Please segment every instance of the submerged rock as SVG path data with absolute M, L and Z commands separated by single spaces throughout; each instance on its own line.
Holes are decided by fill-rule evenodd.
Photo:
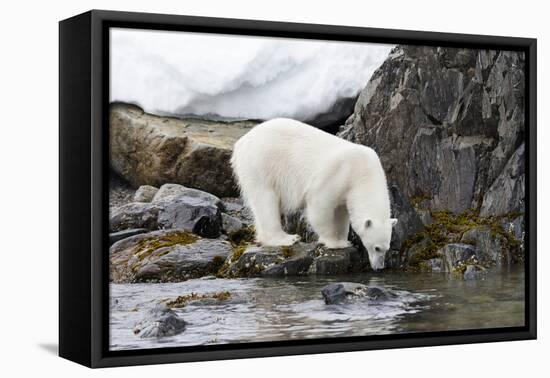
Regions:
M 326 304 L 339 304 L 351 298 L 365 298 L 371 300 L 386 300 L 395 297 L 395 294 L 386 289 L 378 287 L 369 287 L 365 285 L 357 283 L 344 282 L 342 283 L 332 283 L 322 288 L 321 292 Z
M 484 271 L 482 269 L 475 265 L 467 265 L 464 272 L 463 276 L 464 280 L 474 280 L 482 278 L 483 276 Z
M 161 117 L 145 113 L 142 109 L 134 105 L 117 103 L 110 106 L 110 137 L 111 165 L 112 169 L 126 179 L 135 187 L 142 185 L 158 186 L 168 182 L 176 183 L 203 190 L 219 196 L 234 196 L 238 194 L 229 161 L 235 141 L 251 129 L 258 122 L 250 121 L 237 121 L 233 122 L 213 121 L 194 118 L 179 119 L 172 117 Z
M 124 239 L 112 245 L 110 249 L 110 273 L 111 281 L 118 283 L 147 282 L 175 282 L 216 274 L 232 251 L 231 243 L 222 240 L 202 238 L 193 234 L 177 230 L 161 230 Z
M 157 305 L 149 312 L 143 320 L 136 324 L 133 330 L 134 334 L 142 338 L 158 338 L 175 335 L 184 331 L 187 323 L 182 319 L 172 310 L 162 305 Z

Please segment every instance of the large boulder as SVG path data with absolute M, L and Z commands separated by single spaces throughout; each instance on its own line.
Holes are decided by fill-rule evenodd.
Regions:
M 149 282 L 176 282 L 208 275 L 216 274 L 232 251 L 231 243 L 217 239 L 207 239 L 180 230 L 161 230 L 124 239 L 110 246 L 110 275 L 111 281 L 118 283 Z
M 192 118 L 179 119 L 171 117 L 162 117 L 148 114 L 135 105 L 117 103 L 110 106 L 110 136 L 111 166 L 114 171 L 126 179 L 135 187 L 142 185 L 159 186 L 167 182 L 176 183 L 199 189 L 221 196 L 236 196 L 237 192 L 229 161 L 234 143 L 257 123 L 252 121 L 223 122 Z
M 459 267 L 476 258 L 476 251 L 474 247 L 470 245 L 466 244 L 458 243 L 451 243 L 446 245 L 441 249 L 439 251 L 439 255 L 441 255 L 443 264 L 442 265 L 443 271 L 449 272 L 453 272 Z
M 479 261 L 487 265 L 495 265 L 500 266 L 507 265 L 512 262 L 512 252 L 508 245 L 508 241 L 505 236 L 499 233 L 495 233 L 489 226 L 485 225 L 473 228 L 464 233 L 461 239 L 462 243 L 468 243 L 475 246 L 476 256 Z
M 136 191 L 133 197 L 133 202 L 151 202 L 158 191 L 159 189 L 155 187 L 148 185 L 141 185 Z
M 348 118 L 339 135 L 348 140 L 374 148 L 380 157 L 390 183 L 398 186 L 406 198 L 421 197 L 428 199 L 430 209 L 449 210 L 456 213 L 482 206 L 482 214 L 503 215 L 511 211 L 522 211 L 524 194 L 521 190 L 524 178 L 519 162 L 523 157 L 521 150 L 517 151 L 524 139 L 525 117 L 524 101 L 525 91 L 525 58 L 523 52 L 465 49 L 405 45 L 396 47 L 372 77 L 358 98 L 353 115 Z

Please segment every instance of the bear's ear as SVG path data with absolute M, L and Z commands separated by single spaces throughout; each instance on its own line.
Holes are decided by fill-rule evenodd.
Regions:
M 365 228 L 368 228 L 372 226 L 372 221 L 369 219 L 367 219 L 365 223 Z
M 390 223 L 392 227 L 396 225 L 398 221 L 399 220 L 395 218 L 391 218 L 390 221 Z

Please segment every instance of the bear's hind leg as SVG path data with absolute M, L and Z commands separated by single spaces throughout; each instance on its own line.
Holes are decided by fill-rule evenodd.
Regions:
M 348 238 L 350 225 L 350 221 L 349 214 L 345 205 L 341 205 L 335 209 L 335 221 L 337 233 L 338 244 L 340 248 L 350 247 L 352 245 Z
M 281 224 L 281 219 L 280 202 L 279 198 L 271 188 L 264 190 L 258 190 L 256 195 L 253 199 L 249 199 L 250 206 L 254 216 L 256 228 L 256 238 L 258 242 L 264 246 L 288 246 L 293 244 L 300 240 L 299 235 L 290 235 L 283 231 Z

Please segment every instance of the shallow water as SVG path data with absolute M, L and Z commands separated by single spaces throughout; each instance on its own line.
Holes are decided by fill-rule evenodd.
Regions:
M 384 334 L 520 326 L 524 326 L 524 272 L 521 266 L 510 270 L 490 271 L 483 280 L 467 281 L 452 274 L 389 272 L 356 274 L 337 277 L 313 277 L 254 279 L 200 279 L 168 284 L 111 284 L 110 346 L 112 350 L 283 340 Z M 201 294 L 214 293 L 228 290 L 232 295 L 230 300 L 213 304 L 188 305 L 184 308 L 174 310 L 188 323 L 185 331 L 179 335 L 158 339 L 141 339 L 132 333 L 132 327 L 160 300 L 193 293 Z M 331 282 L 344 281 L 383 287 L 393 290 L 399 295 L 391 300 L 377 302 L 361 299 L 338 305 L 326 305 L 322 299 L 321 288 Z

